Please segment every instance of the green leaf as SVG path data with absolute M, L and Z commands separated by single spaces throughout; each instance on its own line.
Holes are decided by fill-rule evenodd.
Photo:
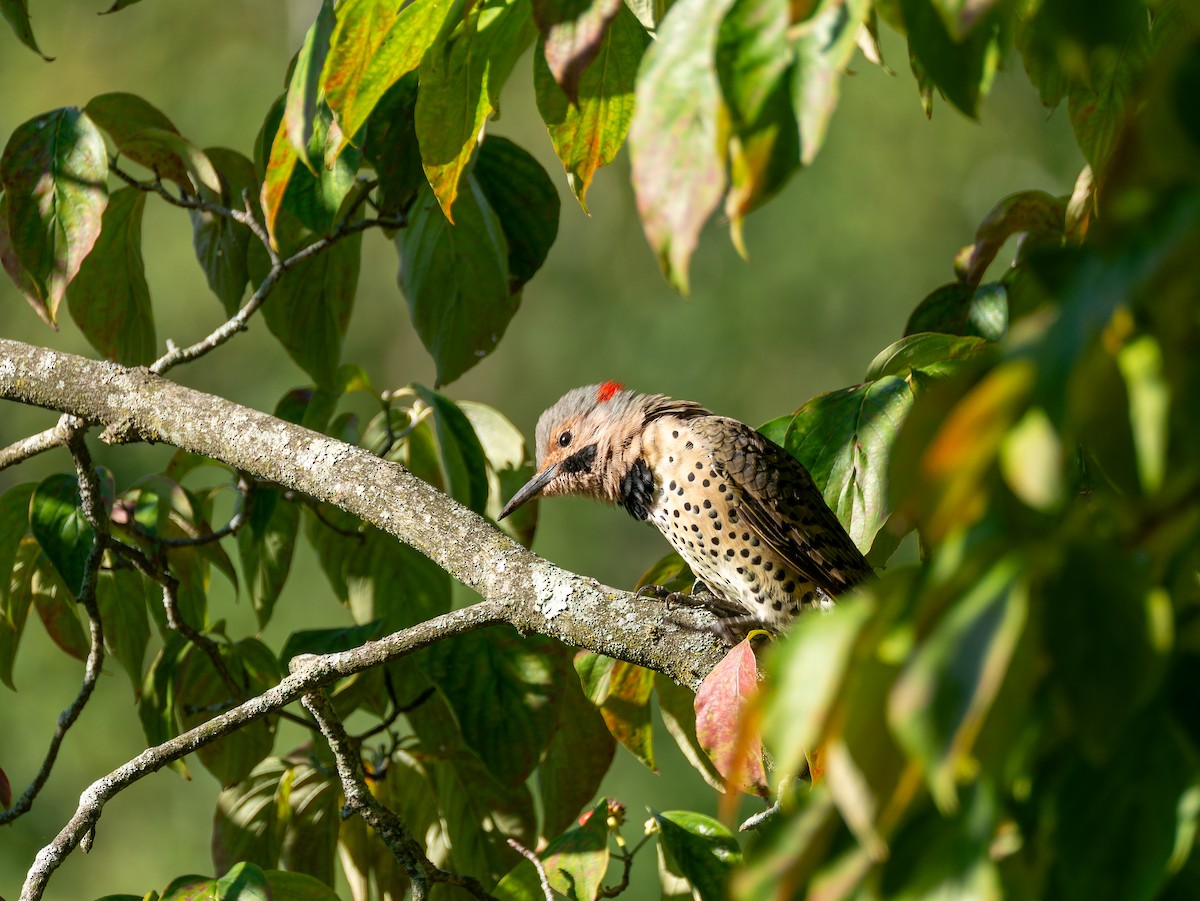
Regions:
M 869 383 L 890 376 L 908 379 L 915 373 L 931 377 L 948 377 L 962 370 L 964 363 L 978 357 L 987 351 L 988 342 L 978 337 L 963 337 L 938 333 L 925 332 L 906 336 L 879 353 L 872 362 L 865 378 Z
M 177 632 L 169 632 L 161 649 L 145 675 L 138 708 L 139 719 L 149 746 L 161 744 L 179 734 L 176 686 L 183 662 L 193 649 L 187 639 Z M 185 760 L 179 759 L 167 765 L 185 779 L 190 779 L 190 772 Z
M 100 235 L 101 219 L 107 200 L 108 159 L 102 136 L 90 119 L 76 108 L 62 108 L 24 122 L 12 134 L 0 160 L 0 181 L 7 203 L 7 237 L 23 276 L 13 278 L 40 317 L 53 327 L 64 292 Z
M 90 641 L 80 621 L 79 609 L 75 599 L 50 561 L 32 539 L 20 545 L 14 570 L 9 604 L 14 616 L 21 621 L 15 624 L 18 637 L 29 608 L 33 607 L 51 639 L 65 653 L 80 660 L 86 660 L 90 649 Z
M 418 0 L 403 6 L 389 0 L 343 0 L 335 9 L 337 20 L 321 79 L 326 101 L 335 114 L 345 140 L 357 133 L 380 104 L 381 100 L 402 77 L 416 68 L 441 29 L 443 20 L 455 5 L 445 0 Z M 343 147 L 337 147 L 334 152 L 339 155 Z
M 447 611 L 450 605 L 450 578 L 443 570 L 418 552 L 373 527 L 365 527 L 358 538 L 338 533 L 356 528 L 357 520 L 330 507 L 322 507 L 322 516 L 330 526 L 313 516 L 309 521 L 308 538 L 317 553 L 319 562 L 339 600 L 348 606 L 356 622 L 361 624 L 381 621 L 387 632 L 410 626 Z
M 414 118 L 424 171 L 438 203 L 449 222 L 457 223 L 460 180 L 472 155 L 487 114 L 498 108 L 498 93 L 515 57 L 529 33 L 530 5 L 516 0 L 484 0 L 455 31 L 440 37 L 426 53 L 421 65 L 421 79 Z
M 182 657 L 175 685 L 178 693 L 176 703 L 181 727 L 186 731 L 212 718 L 214 712 L 226 709 L 273 686 L 279 679 L 278 662 L 270 650 L 256 639 L 244 639 L 234 644 L 217 643 L 220 656 L 229 675 L 243 693 L 234 694 L 214 666 L 209 656 L 196 646 Z M 246 777 L 272 751 L 275 730 L 274 717 L 267 717 L 253 722 L 238 730 L 198 749 L 196 753 L 204 767 L 223 785 L 230 785 Z
M 180 188 L 189 193 L 193 191 L 187 168 L 179 156 L 164 145 L 140 140 L 141 133 L 150 128 L 178 134 L 178 130 L 167 116 L 140 96 L 123 92 L 114 92 L 96 96 L 84 107 L 84 112 L 95 124 L 109 135 L 119 154 L 146 168 L 162 179 L 174 181 Z
M 323 0 L 294 62 L 283 113 L 282 128 L 289 142 L 303 161 L 307 162 L 307 148 L 313 135 L 318 106 L 320 81 L 335 24 L 333 0 Z
M 426 183 L 415 128 L 415 111 L 418 89 L 417 72 L 411 72 L 398 81 L 378 100 L 367 122 L 362 154 L 364 159 L 374 168 L 379 184 L 376 198 L 381 216 L 395 216 L 407 212 L 418 192 Z
M 223 874 L 239 861 L 251 862 L 264 869 L 277 867 L 285 826 L 281 819 L 282 810 L 276 801 L 281 782 L 292 775 L 292 765 L 280 757 L 266 757 L 244 779 L 223 789 L 218 796 L 213 821 L 211 850 L 216 873 Z
M 936 289 L 921 301 L 910 316 L 905 328 L 905 336 L 923 332 L 935 332 L 963 336 L 975 335 L 994 342 L 1001 340 L 1007 331 L 1009 315 L 1007 290 L 1000 284 L 989 284 L 973 287 L 962 282 L 953 282 Z
M 956 780 L 1000 688 L 1028 615 L 1028 592 L 1022 573 L 1027 563 L 1015 554 L 1001 559 L 937 620 L 911 657 L 891 690 L 888 707 L 888 721 L 897 739 L 923 769 L 936 803 L 944 813 L 954 812 L 958 804 Z
M 247 256 L 251 233 L 247 227 L 226 217 L 199 210 L 190 210 L 189 214 L 193 225 L 193 246 L 210 288 L 221 302 L 227 315 L 232 316 L 239 307 L 249 278 Z M 232 209 L 243 209 L 243 191 L 254 199 L 259 193 L 258 178 L 252 161 L 236 151 L 218 147 L 203 150 L 216 168 L 222 185 L 222 203 Z
M 83 584 L 87 560 L 95 541 L 95 532 L 81 510 L 78 481 L 74 476 L 60 473 L 43 480 L 34 491 L 30 508 L 30 528 L 42 549 L 71 591 L 78 591 Z
M 811 400 L 796 412 L 783 446 L 804 465 L 821 488 L 825 499 L 861 550 L 866 551 L 890 514 L 888 499 L 889 451 L 913 401 L 911 390 L 903 379 L 890 376 L 867 384 L 828 393 Z
M 572 102 L 555 81 L 540 44 L 534 51 L 534 88 L 539 112 L 548 129 L 556 154 L 566 170 L 569 186 L 586 212 L 586 194 L 596 170 L 612 162 L 624 142 L 633 116 L 635 83 L 639 64 L 649 43 L 648 34 L 628 7 L 623 4 L 605 32 L 594 61 L 584 71 L 578 83 L 576 103 Z
M 456 713 L 465 740 L 501 782 L 513 786 L 524 783 L 550 741 L 557 725 L 564 675 L 556 646 L 551 640 L 537 636 L 521 637 L 511 629 L 491 629 L 458 636 L 434 646 L 420 657 L 424 669 L 436 681 Z
M 846 0 L 846 3 L 822 3 L 814 16 L 795 26 L 793 46 L 796 58 L 791 85 L 792 101 L 799 130 L 801 162 L 809 166 L 826 139 L 829 123 L 839 100 L 841 78 L 849 63 L 855 47 L 871 12 L 871 5 L 863 0 Z
M 498 218 L 503 229 L 508 249 L 509 290 L 515 294 L 529 281 L 543 264 L 557 235 L 560 207 L 558 193 L 546 172 L 532 155 L 508 139 L 489 135 L 481 144 L 473 173 L 486 199 Z
M 496 781 L 480 761 L 468 751 L 455 751 L 430 761 L 429 769 L 445 823 L 446 835 L 454 871 L 474 873 L 486 883 L 497 881 L 514 866 L 519 858 L 503 839 L 510 835 L 529 848 L 534 841 L 535 821 L 532 799 L 526 786 L 507 787 Z
M 976 117 L 981 99 L 988 93 L 1001 57 L 1001 19 L 993 13 L 976 23 L 969 34 L 960 43 L 951 35 L 931 0 L 899 0 L 908 37 L 910 52 L 923 70 L 948 100 L 967 116 Z
M 727 897 L 729 876 L 733 869 L 741 863 L 742 857 L 736 838 L 727 828 L 713 818 L 695 812 L 679 810 L 663 812 L 651 811 L 652 816 L 659 829 L 659 838 L 661 845 L 702 901 L 719 901 Z
M 756 729 L 747 726 L 745 714 L 757 691 L 757 663 L 750 639 L 746 638 L 740 642 L 707 674 L 696 692 L 695 701 L 696 731 L 699 744 L 710 757 L 725 783 L 740 791 L 767 796 L 766 775 L 763 767 L 761 739 Z
M 285 500 L 281 491 L 255 488 L 247 500 L 250 506 L 247 521 L 237 535 L 237 542 L 247 589 L 260 628 L 265 627 L 270 620 L 277 599 L 289 574 L 299 526 L 299 509 L 296 504 Z
M 691 592 L 695 584 L 695 578 L 685 561 L 678 553 L 671 552 L 654 564 L 639 577 L 636 588 L 653 585 L 661 586 L 669 591 Z
M 182 163 L 187 173 L 184 189 L 186 193 L 197 194 L 207 200 L 215 200 L 221 197 L 221 185 L 219 177 L 211 162 L 202 151 L 171 128 L 146 127 L 132 135 L 124 149 L 126 153 L 149 157 L 153 156 L 172 155 Z
M 557 727 L 536 772 L 542 803 L 544 834 L 555 835 L 573 822 L 583 807 L 592 801 L 612 763 L 616 748 L 616 744 L 596 706 L 585 696 L 578 680 L 568 674 L 562 681 L 562 698 L 559 706 Z
M 40 49 L 33 34 L 26 0 L 0 0 L 0 14 L 9 25 L 15 35 L 21 43 L 47 61 L 51 61 L 52 57 L 47 57 Z
M 1043 590 L 1054 603 L 1043 605 L 1041 629 L 1054 674 L 1054 692 L 1069 705 L 1073 732 L 1086 755 L 1097 764 L 1105 762 L 1125 737 L 1137 712 L 1159 692 L 1167 663 L 1166 650 L 1156 636 L 1153 617 L 1155 598 L 1135 557 L 1121 549 L 1093 542 L 1065 547 L 1063 560 Z M 1087 642 L 1078 641 L 1080 628 L 1086 629 Z
M 100 572 L 97 588 L 97 600 L 106 646 L 130 677 L 136 700 L 141 693 L 145 655 L 150 635 L 150 630 L 147 603 L 154 601 L 144 577 L 139 572 L 129 569 L 115 569 L 110 572 Z
M 556 837 L 538 856 L 551 888 L 572 901 L 591 901 L 597 897 L 610 861 L 608 846 L 608 800 L 603 798 L 580 818 L 580 822 Z M 492 894 L 501 901 L 542 901 L 545 896 L 541 887 L 539 875 L 530 861 L 523 860 L 493 889 Z
M 969 286 L 977 286 L 1005 241 L 1013 235 L 1022 235 L 1022 247 L 1037 245 L 1061 246 L 1065 236 L 1067 205 L 1067 198 L 1055 197 L 1044 192 L 1029 190 L 1015 193 L 1003 198 L 987 215 L 976 230 L 975 241 L 959 275 Z
M 725 784 L 710 758 L 701 745 L 697 735 L 695 703 L 695 694 L 687 688 L 680 686 L 659 672 L 655 674 L 655 690 L 659 700 L 659 708 L 664 724 L 687 760 L 709 785 L 719 791 L 724 791 Z
M 533 15 L 542 38 L 542 54 L 555 81 L 572 103 L 578 104 L 581 78 L 597 56 L 606 31 L 624 4 L 619 0 L 533 0 Z
M 381 622 L 376 621 L 353 627 L 307 630 L 299 630 L 289 635 L 279 656 L 281 667 L 286 669 L 293 657 L 302 654 L 313 654 L 320 655 L 338 652 L 358 647 L 368 641 L 381 637 L 384 633 Z
M 147 365 L 155 359 L 156 341 L 153 315 L 142 253 L 142 218 L 146 193 L 129 186 L 112 193 L 102 218 L 102 230 L 91 252 L 83 261 L 67 292 L 68 307 L 72 317 L 92 346 L 107 358 L 128 366 Z
M 764 690 L 762 731 L 764 740 L 774 759 L 777 778 L 796 777 L 808 769 L 808 758 L 816 750 L 831 711 L 839 698 L 857 642 L 873 608 L 865 598 L 857 597 L 839 601 L 834 609 L 820 615 L 799 617 L 784 641 L 780 642 L 771 656 Z
M 460 195 L 455 206 L 456 224 L 449 223 L 428 189 L 423 189 L 415 202 L 408 226 L 394 238 L 400 257 L 399 284 L 406 297 L 415 329 L 436 363 L 438 387 L 458 378 L 493 350 L 516 311 L 520 298 L 509 295 L 508 250 L 502 225 L 473 178 L 468 178 L 469 190 Z
M 742 233 L 742 218 L 779 191 L 799 164 L 799 138 L 789 90 L 789 72 L 792 62 L 787 35 L 790 17 L 788 0 L 735 0 L 719 26 L 716 55 L 717 73 L 729 120 L 729 188 L 724 209 L 731 223 L 734 244 L 745 255 Z
M 341 359 L 342 343 L 353 307 L 360 268 L 361 233 L 340 240 L 326 250 L 289 269 L 276 285 L 269 303 L 265 304 L 262 312 L 268 327 L 296 363 L 313 378 L 318 387 L 331 391 L 336 389 L 336 376 Z M 252 280 L 261 281 L 252 271 Z
M 1195 853 L 1187 832 L 1194 834 L 1197 793 L 1196 750 L 1180 734 L 1174 723 L 1160 712 L 1153 711 L 1135 721 L 1125 733 L 1112 758 L 1098 765 L 1079 758 L 1071 759 L 1060 781 L 1051 789 L 1053 798 L 1045 815 L 1054 826 L 1048 839 L 1054 848 L 1046 885 L 1047 896 L 1072 901 L 1100 898 L 1154 899 L 1170 873 L 1181 839 L 1183 853 Z M 1120 866 L 1096 866 L 1098 860 L 1120 861 Z M 1135 762 L 1132 767 L 1113 766 L 1112 760 Z
M 495 519 L 508 499 L 534 475 L 532 462 L 527 459 L 524 435 L 512 422 L 492 407 L 477 402 L 463 401 L 457 406 L 467 418 L 485 456 L 487 465 L 488 497 L 486 512 L 490 518 Z M 531 503 L 529 512 L 523 507 L 499 524 L 500 528 L 527 546 L 531 543 L 537 520 L 537 505 Z
M 931 0 L 951 37 L 955 42 L 960 42 L 974 29 L 989 10 L 997 4 L 998 0 Z
M 281 901 L 281 899 L 275 899 L 265 873 L 253 864 L 241 862 L 236 864 L 215 883 L 215 901 L 235 901 Z
M 1127 387 L 1129 398 L 1129 412 L 1141 483 L 1147 494 L 1153 494 L 1161 488 L 1167 468 L 1167 449 L 1169 438 L 1170 387 L 1165 376 L 1162 348 L 1151 335 L 1143 335 L 1126 344 L 1116 355 L 1116 361 Z
M 678 0 L 662 23 L 655 44 L 648 50 L 638 78 L 635 112 L 629 134 L 634 185 L 644 230 L 669 280 L 681 293 L 687 294 L 689 263 L 703 225 L 715 209 L 725 191 L 726 181 L 722 121 L 726 115 L 715 70 L 715 49 L 720 23 L 735 0 Z
M 489 488 L 487 477 L 487 464 L 483 449 L 469 419 L 455 403 L 443 395 L 417 385 L 416 392 L 432 408 L 433 422 L 450 496 L 474 510 L 482 513 L 487 503 Z

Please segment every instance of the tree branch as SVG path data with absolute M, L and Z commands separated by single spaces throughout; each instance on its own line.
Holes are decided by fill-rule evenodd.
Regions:
M 566 643 L 654 669 L 693 689 L 725 652 L 725 645 L 712 630 L 716 620 L 704 610 L 671 610 L 564 570 L 528 551 L 489 523 L 397 465 L 355 447 L 211 395 L 185 388 L 147 372 L 0 339 L 0 397 L 72 413 L 108 427 L 101 438 L 116 442 L 134 439 L 163 442 L 224 462 L 240 470 L 331 503 L 411 545 L 488 600 L 502 604 L 502 619 L 519 629 L 549 635 Z
M 278 684 L 260 695 L 168 741 L 149 749 L 93 783 L 82 793 L 76 813 L 50 844 L 40 850 L 28 872 L 19 901 L 39 901 L 54 870 L 93 832 L 106 803 L 124 789 L 148 775 L 255 720 L 276 712 L 305 695 L 336 680 L 404 656 L 449 637 L 506 621 L 504 604 L 485 601 L 438 617 L 349 651 L 306 658 L 303 666 Z

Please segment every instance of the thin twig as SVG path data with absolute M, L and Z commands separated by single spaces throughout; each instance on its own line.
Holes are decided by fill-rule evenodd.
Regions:
M 507 841 L 508 845 L 528 860 L 535 868 L 539 877 L 539 881 L 545 901 L 554 901 L 553 895 L 544 866 L 536 854 L 518 841 L 510 837 Z
M 61 419 L 60 423 L 46 430 L 19 440 L 0 450 L 0 470 L 19 463 L 36 455 L 64 444 L 64 439 Z
M 85 609 L 89 622 L 90 642 L 83 680 L 75 698 L 59 716 L 46 753 L 37 773 L 18 799 L 10 808 L 0 813 L 0 825 L 9 823 L 28 812 L 51 774 L 64 739 L 89 701 L 101 672 L 105 654 L 103 629 L 96 598 L 99 572 L 109 534 L 107 516 L 90 455 L 83 438 L 84 424 L 73 417 L 63 417 L 60 426 L 61 438 L 70 447 L 76 466 L 83 512 L 93 528 L 95 535 L 85 566 L 83 582 L 77 589 L 77 600 Z

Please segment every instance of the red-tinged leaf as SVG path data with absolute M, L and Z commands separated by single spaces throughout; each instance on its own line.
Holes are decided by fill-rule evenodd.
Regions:
M 18 257 L 9 232 L 8 202 L 5 194 L 0 191 L 0 264 L 23 297 L 29 299 L 37 297 L 37 288 L 32 277 L 26 270 Z M 39 315 L 45 318 L 42 306 L 30 300 Z
M 226 217 L 193 209 L 190 213 L 193 226 L 193 246 L 210 288 L 220 301 L 228 315 L 233 315 L 240 305 L 248 280 L 248 249 L 251 233 L 247 227 Z M 252 161 L 235 151 L 217 147 L 203 151 L 216 168 L 222 184 L 222 202 L 230 208 L 243 209 L 243 191 L 253 198 L 259 194 L 258 178 Z
M 796 58 L 791 87 L 793 105 L 799 129 L 801 162 L 805 165 L 811 164 L 825 139 L 830 121 L 839 100 L 841 79 L 871 13 L 871 4 L 863 0 L 844 0 L 840 2 L 822 4 L 817 14 L 795 28 L 793 44 Z
M 421 74 L 421 85 L 416 104 L 415 123 L 425 175 L 436 199 L 447 220 L 455 224 L 453 207 L 459 195 L 459 180 L 474 150 L 490 105 L 485 87 L 486 61 L 480 57 L 471 36 L 463 34 L 447 46 L 433 45 Z
M 664 19 L 656 42 L 648 51 L 638 79 L 635 113 L 629 133 L 634 184 L 639 212 L 646 236 L 670 282 L 682 293 L 687 294 L 689 263 L 703 226 L 719 202 L 726 188 L 725 137 L 722 123 L 726 115 L 715 70 L 715 48 L 720 24 L 734 0 L 679 0 Z
M 13 32 L 21 43 L 47 61 L 54 59 L 43 54 L 38 46 L 32 30 L 28 9 L 27 0 L 0 0 L 0 14 L 9 25 Z
M 32 536 L 24 536 L 18 543 L 13 554 L 9 571 L 2 579 L 4 591 L 4 603 L 0 610 L 0 680 L 12 690 L 16 690 L 13 675 L 15 658 L 32 603 L 31 584 L 32 570 L 41 555 L 40 549 Z
M 984 483 L 996 460 L 1009 429 L 1025 411 L 1034 379 L 1033 366 L 1026 361 L 1016 360 L 995 368 L 984 378 L 944 416 L 936 430 L 915 455 L 899 453 L 895 459 L 903 467 L 892 470 L 891 478 L 898 489 L 893 502 L 921 525 L 925 539 L 936 544 L 952 530 L 975 521 L 985 513 L 990 495 Z
M 789 0 L 736 0 L 719 26 L 716 59 L 722 93 L 729 116 L 729 188 L 724 209 L 731 222 L 732 239 L 739 252 L 746 253 L 742 237 L 742 218 L 779 191 L 800 163 L 799 136 L 792 107 L 789 76 L 793 61 L 788 42 L 790 11 Z
M 212 163 L 201 150 L 173 130 L 154 127 L 146 127 L 130 137 L 125 149 L 125 153 L 146 155 L 157 154 L 171 154 L 183 163 L 190 181 L 190 193 L 197 194 L 207 200 L 215 201 L 221 198 L 222 187 L 220 179 Z
M 560 204 L 558 193 L 546 172 L 532 155 L 508 139 L 489 134 L 480 147 L 473 172 L 485 197 L 497 216 L 503 229 L 508 249 L 508 266 L 510 291 L 517 292 L 531 279 L 545 261 L 558 232 Z
M 147 604 L 156 602 L 144 577 L 134 569 L 115 569 L 110 572 L 100 572 L 97 587 L 97 604 L 104 631 L 105 645 L 129 675 L 136 700 L 141 692 L 145 654 L 150 635 L 150 630 Z
M 692 691 L 675 683 L 660 673 L 655 674 L 655 687 L 664 724 L 687 760 L 709 785 L 722 792 L 725 786 L 720 774 L 714 766 L 711 759 L 701 746 L 696 729 L 695 696 Z
M 586 194 L 596 170 L 612 162 L 625 140 L 633 116 L 636 73 L 649 41 L 646 31 L 630 9 L 623 4 L 605 32 L 594 61 L 583 73 L 578 83 L 577 102 L 573 104 L 556 82 L 540 46 L 534 50 L 534 83 L 538 109 L 547 127 L 556 153 L 567 173 L 569 186 L 586 212 Z
M 392 0 L 343 0 L 336 8 L 337 23 L 330 41 L 330 50 L 320 79 L 326 101 L 336 116 L 345 140 L 359 132 L 385 93 L 405 75 L 415 69 L 435 39 L 452 4 L 446 0 L 416 0 L 402 8 Z M 332 150 L 335 157 L 343 150 L 344 144 Z
M 607 695 L 601 707 L 601 714 L 611 734 L 650 770 L 657 772 L 653 751 L 650 699 L 654 683 L 654 675 L 652 671 L 624 661 L 615 661 L 609 678 Z
M 574 901 L 591 901 L 597 897 L 609 864 L 607 813 L 608 800 L 603 798 L 573 826 L 557 837 L 538 855 L 551 889 Z M 537 901 L 544 898 L 539 875 L 530 861 L 522 860 L 491 892 L 499 901 Z
M 700 901 L 721 901 L 728 897 L 728 884 L 731 873 L 742 861 L 742 854 L 736 838 L 727 828 L 715 819 L 692 811 L 681 810 L 663 812 L 651 811 L 655 823 L 659 831 L 660 846 L 666 853 L 671 870 L 686 880 L 692 891 L 692 897 L 699 897 Z
M 766 796 L 768 792 L 762 760 L 762 746 L 757 724 L 746 720 L 747 707 L 758 691 L 756 657 L 748 637 L 734 647 L 708 674 L 697 691 L 695 699 L 696 731 L 700 745 L 711 758 L 717 770 L 730 786 L 744 792 Z
M 282 127 L 295 152 L 307 163 L 307 149 L 313 134 L 320 93 L 320 80 L 330 46 L 330 40 L 335 24 L 334 10 L 332 0 L 322 0 L 315 21 L 308 31 L 295 60 L 283 112 Z
M 616 748 L 616 744 L 596 706 L 585 696 L 577 678 L 565 678 L 556 731 L 538 768 L 537 776 L 542 802 L 544 834 L 553 835 L 566 828 L 576 817 L 584 806 L 592 801 L 612 763 Z
M 89 654 L 90 640 L 80 620 L 80 610 L 74 595 L 45 555 L 39 555 L 32 561 L 28 570 L 29 580 L 28 585 L 21 588 L 22 593 L 27 590 L 36 611 L 49 636 L 60 649 L 79 660 L 85 660 Z
M 270 302 L 264 306 L 263 315 L 268 327 L 295 362 L 311 376 L 319 388 L 335 390 L 343 340 L 354 302 L 360 266 L 361 234 L 355 234 L 290 269 L 277 283 Z M 251 272 L 251 277 L 257 283 L 257 273 Z
M 107 203 L 108 157 L 101 134 L 88 117 L 75 108 L 63 108 L 25 122 L 13 132 L 0 160 L 0 185 L 4 188 L 7 205 L 7 238 L 25 276 L 16 280 L 17 287 L 34 291 L 25 296 L 48 325 L 55 325 L 58 307 L 69 284 L 99 236 L 103 211 Z
M 1061 244 L 1065 233 L 1066 199 L 1053 196 L 1041 191 L 1029 190 L 1009 195 L 1000 201 L 987 215 L 976 230 L 975 241 L 960 277 L 972 288 L 978 285 L 1001 247 L 1010 236 L 1020 235 L 1035 243 Z
M 156 341 L 153 314 L 142 253 L 142 218 L 146 194 L 132 186 L 112 192 L 102 218 L 103 229 L 90 254 L 85 258 L 67 291 L 68 308 L 71 316 L 91 345 L 106 358 L 128 366 L 148 365 L 156 356 Z
M 961 42 L 997 2 L 997 0 L 933 0 L 933 4 L 951 36 L 956 42 Z
M 84 580 L 86 562 L 95 540 L 94 530 L 82 512 L 77 478 L 61 472 L 51 476 L 39 483 L 33 495 L 30 508 L 30 529 L 44 552 L 71 590 L 78 591 Z
M 299 157 L 282 128 L 274 130 L 261 188 L 259 200 L 263 213 L 264 223 L 273 243 L 278 246 L 279 242 L 276 234 L 277 222 L 287 188 Z
M 529 4 L 516 0 L 485 0 L 456 30 L 439 38 L 430 48 L 422 61 L 420 84 L 415 113 L 415 125 L 426 177 L 441 208 L 452 223 L 456 221 L 455 203 L 460 194 L 460 182 L 475 148 L 485 119 L 497 106 L 498 92 L 526 35 L 530 17 Z
M 533 14 L 542 38 L 544 57 L 556 82 L 574 105 L 578 103 L 581 77 L 597 56 L 606 31 L 624 4 L 621 0 L 533 0 Z
M 163 145 L 139 140 L 138 133 L 151 128 L 178 134 L 178 130 L 166 115 L 140 96 L 122 92 L 115 92 L 96 96 L 85 106 L 84 111 L 94 123 L 108 134 L 119 154 L 154 172 L 159 178 L 172 180 L 187 192 L 192 191 L 187 168 L 181 158 Z
M 408 225 L 394 239 L 401 258 L 399 282 L 407 300 L 414 327 L 436 364 L 438 386 L 455 380 L 493 350 L 516 311 L 520 299 L 509 293 L 508 250 L 501 223 L 472 176 L 468 181 L 469 190 L 460 195 L 455 208 L 457 220 L 454 226 L 447 220 L 429 188 L 422 191 L 415 202 Z

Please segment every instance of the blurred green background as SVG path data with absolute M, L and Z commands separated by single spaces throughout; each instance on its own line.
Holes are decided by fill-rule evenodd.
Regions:
M 446 390 L 451 397 L 492 403 L 530 436 L 538 413 L 571 387 L 613 377 L 639 389 L 700 401 L 716 411 L 756 424 L 792 409 L 813 395 L 858 382 L 875 354 L 900 336 L 911 308 L 930 290 L 952 278 L 951 260 L 992 205 L 1006 194 L 1027 187 L 1068 194 L 1082 164 L 1064 110 L 1046 113 L 1015 59 L 1002 71 L 978 122 L 969 121 L 938 100 L 931 122 L 923 116 L 902 43 L 885 34 L 884 52 L 896 75 L 856 57 L 826 144 L 814 165 L 746 224 L 749 263 L 735 255 L 721 221 L 708 227 L 694 259 L 691 300 L 676 297 L 660 274 L 637 221 L 625 155 L 598 176 L 589 193 L 590 219 L 572 199 L 534 105 L 530 62 L 519 64 L 503 95 L 502 117 L 487 126 L 532 151 L 559 185 L 563 200 L 559 238 L 495 354 Z M 318 4 L 315 0 L 281 2 L 160 0 L 102 17 L 103 0 L 34 0 L 33 25 L 48 64 L 0 32 L 0 135 L 37 114 L 117 89 L 139 93 L 166 113 L 184 135 L 200 146 L 229 146 L 251 155 L 252 142 Z M 51 882 L 48 899 L 89 899 L 113 892 L 143 893 L 184 872 L 210 872 L 209 825 L 217 784 L 197 765 L 190 783 L 166 771 L 145 780 L 106 807 L 91 857 L 75 854 Z M 28 863 L 70 816 L 82 788 L 144 748 L 127 678 L 110 660 L 94 701 L 68 738 L 53 777 L 30 815 L 0 830 L 0 896 L 15 898 Z M 343 359 L 363 365 L 379 388 L 433 380 L 433 365 L 416 338 L 396 282 L 397 253 L 380 234 L 364 240 L 363 272 Z M 570 498 L 543 504 L 536 551 L 567 568 L 628 588 L 667 548 L 656 532 L 616 511 Z M 61 655 L 31 618 L 16 663 L 17 694 L 0 687 L 0 764 L 20 793 L 40 762 L 57 715 L 77 691 L 82 665 Z M 193 256 L 188 216 L 152 200 L 147 204 L 144 251 L 160 341 L 194 342 L 223 318 Z M 171 373 L 179 381 L 265 411 L 304 379 L 258 318 L 249 331 L 202 361 Z M 715 811 L 715 799 L 659 729 L 656 744 L 664 776 L 652 776 L 623 751 L 605 789 L 628 804 L 632 838 L 647 806 Z M 290 630 L 348 622 L 302 543 L 289 587 L 263 639 L 277 649 Z M 0 335 L 91 355 L 63 305 L 60 333 L 51 333 L 5 279 L 0 284 Z M 113 451 L 92 441 L 97 460 L 115 471 L 119 489 L 165 463 L 171 450 L 144 446 Z M 55 414 L 7 404 L 0 408 L 0 446 L 53 424 Z M 218 580 L 211 603 L 236 636 L 254 632 L 252 611 Z M 0 490 L 69 467 L 65 452 L 57 451 L 0 474 Z M 636 863 L 633 898 L 657 897 L 652 848 Z M 285 731 L 276 749 L 286 752 L 301 736 Z

